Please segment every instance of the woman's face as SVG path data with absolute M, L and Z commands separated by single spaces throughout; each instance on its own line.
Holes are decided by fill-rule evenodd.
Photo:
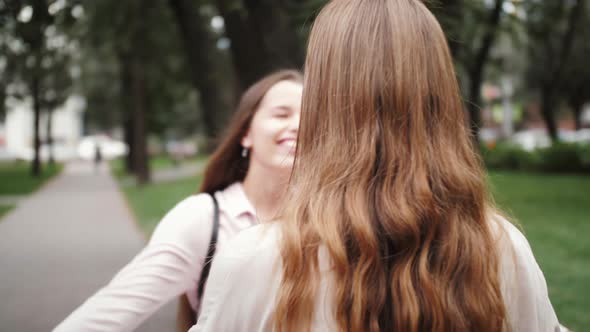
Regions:
M 269 89 L 263 98 L 252 120 L 249 130 L 241 142 L 242 146 L 249 149 L 250 166 L 260 166 L 267 169 L 279 171 L 290 170 L 293 164 L 299 123 L 302 94 L 302 84 L 290 81 L 282 81 L 277 83 Z

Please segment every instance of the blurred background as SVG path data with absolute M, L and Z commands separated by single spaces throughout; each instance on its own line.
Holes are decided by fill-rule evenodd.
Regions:
M 264 75 L 281 68 L 302 68 L 307 35 L 317 13 L 327 0 L 99 0 L 0 0 L 0 330 L 45 331 L 56 324 L 108 279 L 137 252 L 163 215 L 179 201 L 197 190 L 203 167 L 244 89 Z M 590 77 L 590 4 L 585 0 L 436 0 L 425 1 L 441 23 L 450 45 L 465 104 L 465 113 L 489 174 L 489 182 L 497 202 L 524 231 L 546 276 L 553 305 L 563 324 L 577 331 L 590 329 L 590 240 Z M 173 309 L 161 314 L 160 321 L 173 322 Z M 27 282 L 23 282 L 23 275 L 36 274 Z M 75 271 L 87 270 L 93 277 Z M 79 198 L 95 203 L 87 206 Z

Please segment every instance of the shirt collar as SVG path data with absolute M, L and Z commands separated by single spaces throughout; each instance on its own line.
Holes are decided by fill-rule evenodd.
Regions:
M 244 214 L 250 214 L 255 217 L 256 215 L 255 209 L 248 199 L 245 193 L 243 186 L 241 182 L 237 182 L 232 184 L 223 190 L 216 193 L 216 197 L 221 198 L 219 209 L 225 212 L 232 218 L 236 218 Z

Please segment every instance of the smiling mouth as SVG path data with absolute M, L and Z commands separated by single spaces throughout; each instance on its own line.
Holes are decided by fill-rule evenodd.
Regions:
M 279 145 L 294 148 L 296 145 L 296 140 L 294 139 L 283 139 L 279 141 Z

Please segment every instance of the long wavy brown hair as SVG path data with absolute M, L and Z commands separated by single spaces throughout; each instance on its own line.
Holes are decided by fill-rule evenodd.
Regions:
M 241 139 L 246 135 L 255 114 L 262 100 L 268 91 L 276 84 L 283 81 L 290 81 L 302 83 L 303 78 L 300 72 L 296 70 L 280 70 L 266 76 L 254 84 L 243 93 L 235 113 L 221 139 L 216 149 L 210 158 L 204 171 L 203 180 L 200 187 L 199 192 L 212 194 L 218 190 L 222 190 L 233 183 L 244 180 L 248 169 L 249 159 L 242 157 Z M 178 306 L 176 327 L 177 331 L 187 331 L 195 322 L 195 315 L 186 296 L 182 295 Z
M 282 279 L 273 323 L 278 331 L 304 331 L 310 329 L 319 289 L 319 248 L 326 248 L 331 268 L 329 294 L 333 295 L 334 315 L 340 331 L 499 331 L 503 329 L 506 314 L 499 283 L 499 260 L 489 213 L 493 207 L 488 195 L 482 165 L 471 143 L 451 57 L 444 35 L 436 19 L 419 0 L 333 0 L 320 12 L 311 31 L 306 60 L 302 111 L 295 163 L 281 229 Z

